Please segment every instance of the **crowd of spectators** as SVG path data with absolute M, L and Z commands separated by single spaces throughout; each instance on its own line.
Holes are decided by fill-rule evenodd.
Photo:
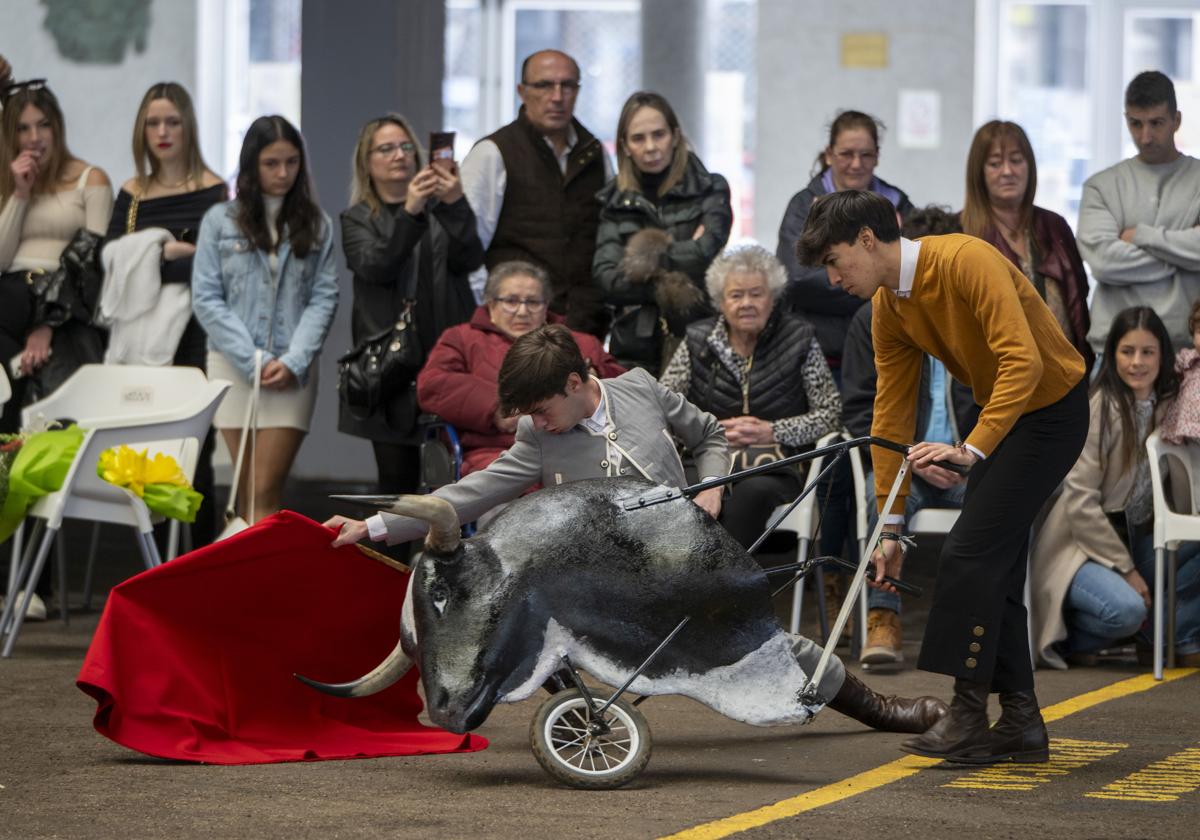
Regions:
M 481 470 L 513 445 L 517 419 L 503 412 L 496 378 L 515 340 L 547 324 L 565 324 L 594 378 L 609 379 L 637 366 L 716 419 L 725 433 L 733 472 L 805 451 L 830 432 L 869 433 L 875 394 L 872 307 L 830 282 L 826 268 L 801 264 L 796 244 L 815 203 L 830 193 L 863 189 L 888 199 L 909 239 L 960 231 L 988 242 L 1025 275 L 1092 372 L 1091 429 L 1084 453 L 1047 509 L 1032 550 L 1033 611 L 1039 657 L 1053 667 L 1092 662 L 1097 652 L 1131 638 L 1144 647 L 1152 515 L 1145 439 L 1152 432 L 1193 447 L 1200 432 L 1200 162 L 1175 146 L 1180 117 L 1171 80 L 1155 70 L 1138 74 L 1125 89 L 1125 119 L 1138 154 L 1087 179 L 1077 226 L 1036 204 L 1037 165 L 1029 138 L 1018 124 L 994 119 L 978 128 L 966 158 L 962 209 L 916 208 L 906 192 L 877 176 L 885 127 L 872 115 L 850 109 L 834 115 L 807 184 L 787 204 L 774 253 L 756 245 L 727 247 L 733 220 L 728 182 L 699 159 L 668 100 L 647 90 L 628 97 L 616 128 L 615 169 L 602 143 L 575 116 L 581 73 L 573 57 L 545 49 L 523 61 L 517 118 L 478 142 L 462 162 L 428 158 L 412 125 L 397 112 L 364 122 L 353 150 L 349 207 L 340 213 L 341 255 L 352 276 L 352 339 L 356 347 L 409 327 L 419 358 L 368 407 L 350 403 L 339 382 L 339 430 L 372 442 L 381 492 L 416 492 L 423 413 L 455 425 L 464 444 L 463 474 Z M 319 398 L 317 367 L 339 300 L 334 227 L 314 198 L 305 143 L 298 129 L 281 116 L 260 116 L 245 133 L 233 195 L 200 155 L 196 114 L 187 90 L 167 81 L 146 90 L 132 129 L 132 173 L 115 195 L 108 174 L 70 153 L 65 116 L 45 80 L 15 81 L 0 57 L 0 356 L 13 383 L 0 432 L 17 432 L 21 408 L 56 388 L 82 363 L 187 364 L 234 383 L 213 424 L 234 452 L 250 417 L 256 433 L 238 496 L 241 513 L 274 514 Z M 969 434 L 988 395 L 974 394 L 927 355 L 918 394 L 918 439 L 952 444 Z M 794 469 L 734 481 L 719 520 L 746 547 L 762 533 L 772 510 L 800 492 L 805 476 Z M 821 553 L 842 554 L 857 504 L 875 516 L 875 496 L 855 499 L 848 469 L 833 471 L 822 487 Z M 903 663 L 899 595 L 872 591 L 862 662 L 876 668 Z M 1179 554 L 1177 649 L 1184 661 L 1200 660 L 1200 550 L 1186 544 Z M 45 281 L 70 259 L 103 269 L 103 291 L 80 307 L 53 306 L 58 292 Z M 907 509 L 961 506 L 964 481 L 932 465 L 916 471 Z M 193 545 L 211 542 L 218 525 L 209 501 L 193 525 Z M 194 484 L 211 498 L 213 433 L 205 443 Z M 839 577 L 830 574 L 829 609 L 838 607 Z

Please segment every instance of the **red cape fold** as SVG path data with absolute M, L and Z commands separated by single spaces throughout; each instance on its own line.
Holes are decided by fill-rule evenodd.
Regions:
M 396 643 L 408 576 L 351 547 L 333 548 L 329 529 L 286 510 L 229 539 L 198 550 L 128 580 L 112 589 L 76 684 L 99 703 L 93 722 L 97 731 L 121 745 L 157 757 L 220 764 L 244 764 L 477 751 L 488 746 L 484 737 L 457 735 L 418 723 L 423 704 L 417 692 L 417 668 L 387 690 L 365 698 L 334 698 L 307 687 L 292 677 L 294 672 L 325 682 L 345 682 L 367 673 L 386 657 Z

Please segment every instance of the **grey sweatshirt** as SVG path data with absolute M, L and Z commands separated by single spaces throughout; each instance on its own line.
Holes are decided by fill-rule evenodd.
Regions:
M 1183 154 L 1170 164 L 1148 165 L 1134 157 L 1089 177 L 1083 188 L 1077 237 L 1079 248 L 1096 281 L 1091 308 L 1091 328 L 1088 338 L 1096 352 L 1101 351 L 1114 315 L 1130 306 L 1152 307 L 1162 318 L 1176 348 L 1192 344 L 1186 325 L 1191 303 L 1200 296 L 1200 177 L 1200 160 Z M 1120 240 L 1121 231 L 1132 226 L 1136 228 L 1132 244 Z

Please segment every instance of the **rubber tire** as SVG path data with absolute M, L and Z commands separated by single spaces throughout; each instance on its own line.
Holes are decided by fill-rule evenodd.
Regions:
M 564 706 L 579 705 L 582 711 L 584 701 L 578 689 L 572 688 L 557 693 L 542 703 L 534 717 L 530 731 L 531 749 L 538 763 L 552 778 L 570 787 L 587 790 L 609 790 L 621 787 L 640 775 L 650 760 L 652 747 L 650 729 L 644 717 L 638 709 L 623 699 L 619 699 L 605 713 L 606 718 L 612 717 L 614 707 L 624 714 L 636 732 L 637 748 L 620 764 L 611 770 L 600 773 L 590 773 L 573 768 L 561 760 L 544 738 L 548 722 L 559 717 Z

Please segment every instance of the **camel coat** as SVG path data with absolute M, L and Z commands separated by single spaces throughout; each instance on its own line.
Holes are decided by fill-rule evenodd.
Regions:
M 1100 431 L 1101 395 L 1093 392 L 1089 402 L 1089 432 L 1081 455 L 1065 479 L 1063 485 L 1034 541 L 1031 559 L 1031 578 L 1033 635 L 1040 662 L 1054 668 L 1065 669 L 1067 665 L 1051 645 L 1067 637 L 1067 626 L 1063 614 L 1063 604 L 1074 576 L 1086 560 L 1090 559 L 1122 574 L 1135 569 L 1129 549 L 1108 518 L 1108 513 L 1123 513 L 1133 489 L 1135 471 L 1124 467 L 1122 461 L 1119 416 L 1111 410 L 1103 442 Z M 1156 426 L 1166 406 L 1160 404 L 1154 413 Z

